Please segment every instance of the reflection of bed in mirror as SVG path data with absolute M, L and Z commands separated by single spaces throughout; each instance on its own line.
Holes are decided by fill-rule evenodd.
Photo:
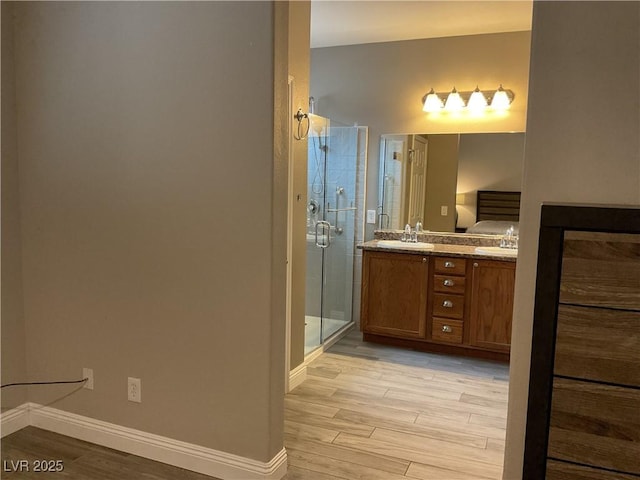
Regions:
M 522 161 L 524 145 L 524 133 L 410 134 L 385 134 L 381 136 L 378 192 L 377 229 L 402 230 L 408 222 L 413 227 L 419 219 L 424 229 L 434 232 L 464 232 L 477 221 L 476 203 L 478 190 L 489 193 L 493 191 L 512 192 L 520 189 L 522 178 Z
M 493 191 L 479 190 L 477 193 L 476 223 L 467 229 L 465 233 L 499 235 L 503 234 L 511 227 L 513 227 L 513 233 L 518 235 L 520 202 L 521 193 L 512 191 Z

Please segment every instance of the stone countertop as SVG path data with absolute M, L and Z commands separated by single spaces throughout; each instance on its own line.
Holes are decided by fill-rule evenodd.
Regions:
M 499 246 L 502 235 L 496 235 L 476 234 L 422 231 L 418 235 L 418 241 L 436 244 L 459 245 L 474 246 Z M 374 239 L 379 240 L 387 239 L 388 240 L 399 240 L 404 232 L 401 230 L 376 230 L 374 233 Z
M 455 257 L 462 257 L 478 259 L 506 261 L 513 262 L 517 262 L 517 256 L 507 255 L 481 253 L 476 252 L 476 246 L 472 245 L 465 245 L 443 244 L 433 243 L 434 249 L 421 249 L 414 247 L 409 247 L 405 248 L 399 247 L 391 247 L 379 245 L 379 240 L 371 240 L 366 242 L 358 244 L 357 248 L 364 250 L 381 251 L 387 252 L 404 253 L 420 255 L 443 255 Z

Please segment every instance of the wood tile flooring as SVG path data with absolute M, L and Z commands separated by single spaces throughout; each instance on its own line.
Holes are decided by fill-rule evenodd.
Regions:
M 455 480 L 501 479 L 504 445 L 508 381 L 508 368 L 506 364 L 449 356 L 416 352 L 361 342 L 361 333 L 353 331 L 309 365 L 307 381 L 285 396 L 285 444 L 288 454 L 289 470 L 284 480 L 395 480 L 406 479 Z M 18 479 L 111 480 L 213 480 L 209 477 L 34 428 L 29 427 L 2 439 L 2 460 L 47 458 L 64 460 L 63 473 L 2 473 L 2 478 Z
M 402 479 L 465 480 L 500 479 L 502 474 L 508 387 L 508 364 L 412 351 L 361 342 L 361 332 L 353 331 L 309 365 L 307 380 L 285 397 L 285 444 L 288 454 L 289 470 L 285 480 L 322 480 L 337 479 L 398 480 Z
M 33 427 L 27 427 L 2 439 L 2 470 L 5 470 L 5 461 L 14 461 L 25 460 L 29 462 L 29 471 L 1 471 L 0 477 L 15 480 L 21 479 L 59 480 L 216 480 L 211 477 L 100 446 Z M 60 472 L 33 472 L 34 461 L 43 459 L 60 460 L 65 468 Z M 7 469 L 12 470 L 10 463 Z

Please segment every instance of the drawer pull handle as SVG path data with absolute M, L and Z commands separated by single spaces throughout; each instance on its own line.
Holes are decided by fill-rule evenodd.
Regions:
M 444 266 L 446 268 L 455 268 L 455 263 L 450 261 L 445 261 Z
M 452 333 L 453 330 L 451 326 L 447 325 L 443 325 L 442 328 L 442 332 L 448 333 Z
M 423 257 L 422 260 L 423 263 L 426 263 L 427 261 L 426 257 Z
M 446 279 L 443 281 L 443 285 L 449 287 L 454 286 L 455 284 L 455 282 L 451 279 Z
M 442 305 L 443 307 L 448 308 L 452 308 L 453 306 L 453 302 L 449 300 L 445 300 Z

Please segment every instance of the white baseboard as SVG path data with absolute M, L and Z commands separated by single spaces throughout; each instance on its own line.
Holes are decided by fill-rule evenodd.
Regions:
M 288 391 L 291 391 L 302 383 L 307 377 L 307 366 L 306 362 L 297 366 L 297 367 L 290 371 L 289 376 L 289 382 Z
M 297 366 L 297 367 L 290 371 L 289 378 L 289 385 L 288 390 L 289 392 L 306 380 L 307 376 L 307 367 L 312 361 L 319 357 L 329 348 L 348 333 L 353 327 L 353 322 L 340 329 L 320 346 L 305 356 L 303 363 Z
M 2 413 L 0 419 L 0 439 L 15 432 L 29 425 L 29 404 L 25 404 Z
M 284 447 L 270 462 L 263 462 L 137 430 L 32 403 L 28 403 L 19 408 L 26 409 L 27 424 L 57 433 L 161 462 L 207 475 L 229 480 L 280 479 L 286 474 L 287 456 Z M 4 427 L 4 417 L 3 413 L 2 422 Z

